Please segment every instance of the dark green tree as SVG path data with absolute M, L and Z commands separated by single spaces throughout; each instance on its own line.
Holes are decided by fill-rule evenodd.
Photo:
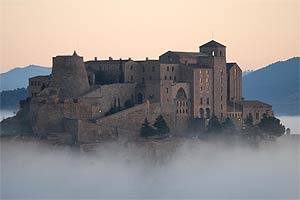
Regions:
M 234 124 L 231 119 L 227 117 L 225 121 L 225 122 L 222 123 L 223 131 L 224 132 L 230 134 L 234 134 L 236 132 L 236 128 Z
M 209 120 L 207 128 L 207 132 L 210 133 L 221 133 L 222 131 L 222 126 L 218 119 L 214 114 L 210 120 Z
M 167 134 L 171 131 L 170 130 L 167 124 L 162 115 L 159 115 L 156 119 L 155 124 L 154 122 L 154 127 L 156 128 L 158 133 L 161 134 Z
M 278 137 L 284 134 L 285 132 L 285 126 L 281 124 L 280 120 L 275 117 L 271 116 L 267 116 L 265 113 L 263 116 L 263 119 L 261 121 L 258 125 L 259 129 L 264 133 L 271 136 L 276 136 Z
M 150 126 L 150 123 L 149 123 L 147 118 L 145 118 L 144 123 L 142 125 L 141 132 L 141 136 L 145 137 L 155 135 L 156 133 L 154 129 Z

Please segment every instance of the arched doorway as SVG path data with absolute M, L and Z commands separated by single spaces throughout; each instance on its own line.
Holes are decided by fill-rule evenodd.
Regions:
M 209 119 L 211 117 L 210 110 L 209 108 L 206 108 L 206 118 Z
M 137 104 L 142 104 L 144 100 L 143 99 L 143 95 L 140 93 L 138 93 L 137 98 Z
M 201 108 L 199 110 L 199 118 L 204 118 L 204 110 L 205 109 Z

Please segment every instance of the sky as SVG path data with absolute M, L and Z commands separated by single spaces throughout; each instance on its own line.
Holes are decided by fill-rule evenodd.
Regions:
M 300 6 L 300 0 L 216 0 L 212 1 L 200 0 L 75 0 L 0 0 L 0 73 L 16 67 L 22 67 L 32 64 L 46 66 L 52 66 L 52 57 L 59 55 L 71 55 L 75 49 L 79 55 L 83 56 L 85 61 L 98 57 L 98 59 L 106 59 L 110 56 L 116 59 L 122 58 L 143 59 L 147 57 L 155 59 L 168 50 L 189 51 L 198 51 L 199 46 L 213 39 L 227 46 L 227 62 L 237 62 L 242 70 L 257 69 L 277 61 L 286 59 L 300 55 L 300 22 L 299 18 Z

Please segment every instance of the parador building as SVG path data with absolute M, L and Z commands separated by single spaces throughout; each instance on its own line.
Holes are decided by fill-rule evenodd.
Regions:
M 172 134 L 186 134 L 194 118 L 200 118 L 204 127 L 213 115 L 217 116 L 220 121 L 224 121 L 228 117 L 240 128 L 247 116 L 252 115 L 255 124 L 259 123 L 264 114 L 273 115 L 272 106 L 256 100 L 243 100 L 242 95 L 242 71 L 237 63 L 226 63 L 226 46 L 213 40 L 200 46 L 198 52 L 168 51 L 161 55 L 158 60 L 144 59 L 146 60 L 118 59 L 98 60 L 97 57 L 93 60 L 84 62 L 83 58 L 75 52 L 71 55 L 53 57 L 53 64 L 51 76 L 40 76 L 29 78 L 29 96 L 28 101 L 30 112 L 30 119 L 33 130 L 36 134 L 59 133 L 76 133 L 80 142 L 90 142 L 116 136 L 129 137 L 136 137 L 139 133 L 142 124 L 146 117 L 152 123 L 160 113 L 167 122 Z

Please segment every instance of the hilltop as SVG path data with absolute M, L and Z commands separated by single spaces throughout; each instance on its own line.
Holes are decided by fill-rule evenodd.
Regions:
M 284 61 L 280 61 L 269 65 L 265 67 L 255 71 L 243 77 L 243 96 L 247 99 L 259 99 L 273 105 L 273 109 L 276 115 L 299 115 L 299 69 L 300 57 L 295 57 Z

